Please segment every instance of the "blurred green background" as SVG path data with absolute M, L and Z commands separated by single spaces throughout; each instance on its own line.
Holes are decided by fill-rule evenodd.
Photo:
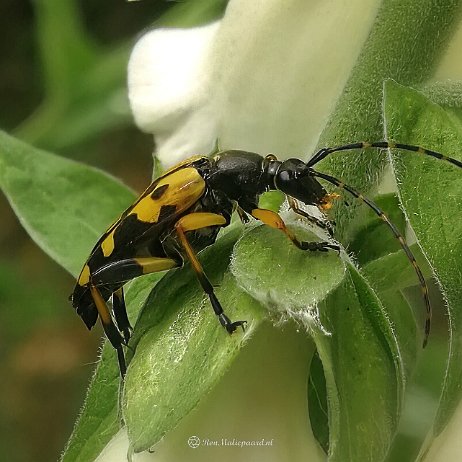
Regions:
M 151 178 L 152 137 L 141 133 L 133 124 L 126 97 L 126 65 L 130 50 L 139 34 L 171 6 L 173 2 L 153 1 L 127 2 L 123 0 L 78 0 L 3 0 L 0 4 L 0 101 L 0 127 L 40 148 L 99 167 L 120 178 L 135 190 L 142 190 Z M 42 252 L 30 239 L 19 223 L 5 198 L 0 195 L 0 350 L 3 378 L 0 382 L 0 459 L 8 462 L 45 461 L 57 460 L 66 442 L 83 401 L 86 388 L 97 358 L 101 335 L 99 327 L 90 335 L 67 300 L 74 283 L 74 279 Z
M 161 19 L 166 24 L 178 15 L 186 25 L 212 17 L 225 5 L 226 0 L 200 0 L 177 2 L 162 0 L 127 1 L 120 0 L 3 0 L 0 4 L 0 61 L 0 128 L 38 147 L 100 168 L 113 174 L 138 192 L 144 188 L 151 178 L 153 141 L 151 136 L 142 133 L 134 126 L 126 95 L 126 66 L 130 51 L 141 32 Z M 90 335 L 67 300 L 75 280 L 40 250 L 21 227 L 4 196 L 0 194 L 0 350 L 3 378 L 0 383 L 0 460 L 11 462 L 36 462 L 57 460 L 71 432 L 97 359 L 102 333 L 98 325 Z M 422 430 L 416 427 L 421 415 L 432 411 L 422 390 L 429 389 L 438 397 L 440 383 L 437 369 L 444 367 L 447 338 L 445 312 L 435 302 L 432 344 L 425 352 L 427 360 L 421 363 L 416 374 L 418 385 L 411 392 L 401 432 L 395 443 L 396 460 L 406 460 L 404 455 L 414 443 L 419 444 Z M 419 289 L 410 289 L 408 295 L 420 300 Z

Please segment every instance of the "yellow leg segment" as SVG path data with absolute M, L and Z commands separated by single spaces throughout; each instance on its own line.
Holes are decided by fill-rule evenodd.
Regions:
M 167 270 L 179 265 L 174 259 L 154 257 L 140 257 L 116 261 L 111 263 L 98 269 L 91 275 L 89 283 L 89 288 L 107 338 L 116 350 L 118 355 L 119 365 L 122 377 L 125 375 L 126 367 L 124 354 L 122 345 L 127 344 L 130 336 L 130 326 L 127 315 L 124 301 L 123 292 L 121 288 L 114 292 L 113 299 L 113 311 L 118 327 L 118 329 L 114 323 L 109 309 L 97 286 L 118 282 L 122 283 L 141 275 Z M 119 329 L 123 332 L 123 338 Z
M 222 226 L 226 224 L 226 219 L 221 215 L 203 212 L 199 212 L 195 213 L 192 213 L 181 218 L 178 221 L 175 225 L 175 229 L 182 245 L 187 255 L 187 256 L 200 280 L 206 277 L 194 251 L 187 240 L 185 233 L 189 231 L 192 231 L 211 226 Z
M 239 321 L 233 322 L 226 316 L 220 303 L 216 296 L 212 285 L 204 272 L 202 267 L 196 255 L 187 238 L 185 233 L 189 231 L 193 231 L 211 226 L 222 226 L 227 224 L 226 219 L 222 216 L 217 214 L 202 212 L 197 212 L 185 216 L 179 219 L 175 225 L 175 229 L 181 244 L 189 260 L 204 291 L 209 297 L 213 310 L 218 317 L 221 324 L 230 334 L 234 332 L 239 325 L 243 328 L 245 321 Z
M 329 248 L 338 251 L 340 250 L 339 246 L 325 242 L 309 242 L 299 241 L 291 231 L 286 226 L 282 218 L 277 213 L 270 210 L 257 208 L 251 211 L 251 215 L 265 224 L 273 228 L 281 230 L 297 247 L 303 250 L 318 251 L 327 251 Z

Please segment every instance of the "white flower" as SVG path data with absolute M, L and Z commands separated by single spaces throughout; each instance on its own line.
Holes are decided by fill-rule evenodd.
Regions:
M 211 152 L 217 140 L 221 148 L 239 148 L 263 153 L 272 152 L 288 157 L 295 155 L 306 157 L 314 147 L 331 111 L 340 95 L 369 31 L 381 2 L 360 0 L 343 1 L 271 0 L 231 0 L 221 22 L 192 29 L 160 29 L 147 33 L 136 45 L 129 64 L 129 95 L 136 122 L 142 130 L 155 134 L 156 154 L 165 167 L 169 166 L 188 156 Z

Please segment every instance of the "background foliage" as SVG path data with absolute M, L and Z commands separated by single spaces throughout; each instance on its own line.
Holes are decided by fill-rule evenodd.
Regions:
M 40 0 L 31 5 L 18 3 L 7 5 L 16 12 L 20 27 L 3 30 L 16 35 L 21 52 L 5 47 L 4 104 L 0 118 L 3 128 L 33 145 L 33 149 L 2 133 L 1 141 L 0 183 L 22 223 L 39 245 L 74 276 L 79 268 L 80 256 L 117 212 L 131 201 L 134 193 L 110 177 L 70 161 L 76 158 L 121 176 L 135 189 L 148 182 L 151 167 L 132 155 L 151 151 L 151 140 L 132 129 L 125 93 L 125 65 L 134 35 L 161 15 L 161 23 L 193 25 L 217 15 L 224 2 L 185 2 L 168 11 L 168 3 L 147 2 L 106 6 L 68 0 Z M 372 461 L 386 455 L 400 416 L 400 404 L 405 400 L 404 416 L 388 460 L 413 460 L 437 410 L 435 435 L 445 426 L 458 402 L 459 366 L 460 266 L 459 177 L 449 166 L 438 166 L 420 159 L 393 160 L 404 208 L 446 291 L 452 330 L 449 373 L 444 374 L 448 337 L 443 303 L 436 305 L 431 346 L 422 354 L 416 351 L 413 339 L 419 333 L 402 294 L 397 292 L 414 278 L 400 252 L 390 253 L 394 243 L 366 212 L 360 212 L 354 222 L 348 220 L 357 213 L 355 201 L 342 215 L 337 209 L 337 225 L 375 288 L 349 264 L 346 277 L 323 302 L 321 319 L 334 333 L 332 340 L 316 330 L 312 334 L 318 350 L 311 372 L 311 381 L 327 391 L 330 402 L 331 460 L 344 460 L 347 451 L 352 460 L 365 460 L 363 444 L 383 441 L 383 448 L 373 443 Z M 95 358 L 97 336 L 88 336 L 65 301 L 74 282 L 32 246 L 6 204 L 2 204 L 4 255 L 0 258 L 1 348 L 6 378 L 1 385 L 0 448 L 8 461 L 53 460 L 68 436 Z M 460 145 L 460 87 L 424 87 L 431 99 L 388 80 L 382 100 L 384 74 L 410 86 L 424 83 L 452 29 L 448 27 L 459 3 L 447 0 L 444 8 L 428 0 L 427 24 L 421 27 L 419 37 L 409 37 L 413 16 L 404 27 L 394 27 L 399 8 L 412 8 L 412 0 L 399 3 L 389 0 L 377 25 L 321 140 L 326 143 L 349 139 L 352 133 L 380 138 L 381 120 L 385 120 L 388 137 L 424 145 L 439 140 L 442 152 L 455 153 Z M 133 341 L 139 347 L 128 376 L 124 396 L 126 418 L 136 449 L 147 449 L 191 409 L 208 388 L 216 383 L 238 349 L 224 344 L 218 328 L 199 323 L 192 327 L 196 347 L 191 359 L 180 364 L 170 383 L 167 372 L 157 389 L 142 386 L 152 368 L 147 360 L 151 351 L 171 353 L 161 345 L 177 346 L 166 331 L 177 312 L 145 309 L 141 315 Z M 214 273 L 223 277 L 223 290 L 244 312 L 253 313 L 255 328 L 261 321 L 261 287 L 270 284 L 276 305 L 311 303 L 312 291 L 307 278 L 287 277 L 295 287 L 267 277 L 256 283 L 251 277 L 265 274 L 265 255 L 252 256 L 257 242 L 271 242 L 270 230 L 260 229 L 249 231 L 235 248 L 232 271 L 217 264 Z M 116 399 L 118 376 L 113 360 L 102 363 L 65 460 L 91 460 L 117 429 Z M 324 163 L 323 168 L 341 175 L 363 190 L 375 179 L 360 172 L 379 172 L 384 159 L 357 153 Z M 180 328 L 191 324 L 188 315 L 200 306 L 188 271 L 180 271 L 160 283 L 165 298 L 183 306 L 176 321 Z M 309 395 L 313 430 L 324 449 L 328 446 L 322 400 Z M 156 393 L 167 401 L 172 394 L 173 412 L 159 423 L 139 416 L 158 401 Z M 139 308 L 156 277 L 130 285 L 131 310 Z M 392 193 L 378 198 L 402 229 L 405 220 Z M 201 351 L 213 350 L 217 356 L 209 358 L 210 374 L 191 375 L 188 365 L 195 364 L 200 372 Z M 228 255 L 239 232 L 230 230 L 215 251 Z M 293 261 L 301 255 L 275 241 L 274 247 L 282 251 L 279 261 Z M 382 49 L 381 62 L 374 61 L 388 36 L 398 37 L 401 47 Z M 367 369 L 370 396 L 354 392 Z M 421 358 L 411 386 L 403 393 L 417 355 Z M 168 371 L 172 357 L 158 354 L 161 367 Z M 371 421 L 349 435 L 348 422 L 364 422 Z M 403 291 L 406 298 L 418 300 L 418 292 L 412 287 Z M 419 43 L 418 53 L 406 62 L 401 59 Z M 351 107 L 364 110 L 362 119 L 351 118 Z M 84 229 L 81 241 L 65 229 Z M 384 305 L 396 325 L 393 332 L 383 310 Z M 38 422 L 51 421 L 45 438 Z M 97 207 L 88 206 L 91 196 L 102 197 Z M 324 365 L 325 384 L 320 381 L 319 357 Z M 155 304 L 156 292 L 149 297 L 147 307 Z M 446 385 L 442 402 L 439 396 L 443 379 Z M 348 314 L 339 312 L 339 306 L 347 307 Z M 42 150 L 60 152 L 60 158 Z M 312 289 L 320 289 L 321 282 L 315 281 Z M 300 260 L 297 269 L 311 262 Z M 186 386 L 196 393 L 183 393 Z M 176 396 L 187 397 L 178 404 Z M 257 266 L 242 265 L 249 260 Z M 370 407 L 359 406 L 364 399 Z
M 38 146 L 102 168 L 120 177 L 133 188 L 139 190 L 149 181 L 152 170 L 149 153 L 152 149 L 151 137 L 141 134 L 133 125 L 126 98 L 126 61 L 137 34 L 171 6 L 163 2 L 136 2 L 49 0 L 4 0 L 0 6 L 0 58 L 1 62 L 0 85 L 0 127 Z M 88 334 L 83 326 L 76 321 L 75 314 L 67 300 L 74 282 L 73 278 L 33 244 L 4 197 L 0 197 L 0 356 L 3 370 L 0 388 L 0 451 L 4 460 L 15 462 L 56 460 L 71 432 L 96 360 L 101 333 Z M 33 197 L 27 197 L 28 181 L 24 185 L 25 200 L 34 201 Z M 57 212 L 53 226 L 60 226 Z M 47 429 L 44 438 L 44 422 Z

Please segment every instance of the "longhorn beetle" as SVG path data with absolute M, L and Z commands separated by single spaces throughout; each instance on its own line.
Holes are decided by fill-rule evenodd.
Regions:
M 209 157 L 203 156 L 192 157 L 178 164 L 151 183 L 141 195 L 99 239 L 82 269 L 71 297 L 72 303 L 88 328 L 92 328 L 99 317 L 107 337 L 117 352 L 120 371 L 123 378 L 126 370 L 123 346 L 128 344 L 131 330 L 124 303 L 123 286 L 127 281 L 142 275 L 182 266 L 185 260 L 189 261 L 222 326 L 231 334 L 240 326 L 244 327 L 245 321 L 230 321 L 215 294 L 213 287 L 203 270 L 196 253 L 216 240 L 219 229 L 229 225 L 233 211 L 237 211 L 242 221 L 248 221 L 248 214 L 269 226 L 280 230 L 301 250 L 318 251 L 339 250 L 338 246 L 329 242 L 301 242 L 285 225 L 281 217 L 273 211 L 258 208 L 259 195 L 271 189 L 284 192 L 292 211 L 331 231 L 329 224 L 310 215 L 298 206 L 297 201 L 316 206 L 322 211 L 328 208 L 336 194 L 328 194 L 317 178 L 346 191 L 370 207 L 384 222 L 397 239 L 414 269 L 419 280 L 426 308 L 425 332 L 423 346 L 427 343 L 431 321 L 431 309 L 426 282 L 413 254 L 397 228 L 374 202 L 350 186 L 332 176 L 312 169 L 318 162 L 335 152 L 354 149 L 375 148 L 397 148 L 444 160 L 462 169 L 461 161 L 418 146 L 381 141 L 377 142 L 361 142 L 321 149 L 307 162 L 292 158 L 281 162 L 273 155 L 262 156 L 255 153 L 237 150 L 221 151 Z M 112 310 L 106 304 L 112 296 Z

